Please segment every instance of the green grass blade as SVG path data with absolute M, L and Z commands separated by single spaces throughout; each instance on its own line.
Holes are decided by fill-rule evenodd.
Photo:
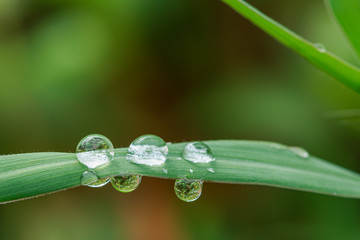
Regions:
M 309 42 L 303 38 L 267 16 L 262 13 L 244 1 L 242 0 L 222 0 L 237 12 L 242 15 L 271 36 L 283 44 L 301 55 L 313 64 L 337 79 L 350 88 L 360 93 L 360 69 L 357 67 L 345 62 L 331 53 L 327 51 L 317 47 L 317 45 Z
M 194 164 L 181 158 L 181 151 L 186 143 L 169 144 L 169 152 L 168 159 L 164 165 L 151 167 L 132 163 L 126 160 L 127 148 L 120 148 L 115 150 L 115 158 L 108 166 L 96 171 L 100 177 L 104 177 L 125 174 L 140 174 L 146 176 L 174 179 L 179 178 L 198 179 L 209 181 L 227 183 L 266 185 L 354 198 L 360 198 L 360 175 L 312 156 L 305 158 L 300 156 L 290 148 L 279 144 L 264 142 L 232 140 L 219 140 L 217 141 L 205 141 L 211 149 L 216 159 L 215 162 Z M 0 158 L 0 202 L 7 202 L 36 196 L 75 187 L 80 185 L 80 176 L 87 168 L 77 161 L 75 153 L 30 153 L 2 156 Z
M 360 58 L 360 0 L 326 0 L 330 9 L 334 15 L 336 19 L 352 44 L 358 55 Z

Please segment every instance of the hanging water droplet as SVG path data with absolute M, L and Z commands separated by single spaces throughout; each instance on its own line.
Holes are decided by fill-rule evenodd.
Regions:
M 212 152 L 208 145 L 202 142 L 193 142 L 186 144 L 182 152 L 182 157 L 186 160 L 190 161 L 194 163 L 207 163 L 215 160 Z
M 114 155 L 113 146 L 110 140 L 104 136 L 97 134 L 93 134 L 85 137 L 80 141 L 76 149 L 76 155 L 78 160 L 89 168 L 92 169 L 96 168 L 100 166 L 106 166 L 112 159 Z
M 106 178 L 101 178 L 95 182 L 92 183 L 87 185 L 87 186 L 96 188 L 99 187 L 105 186 L 106 184 L 110 182 L 110 178 L 108 177 L 104 177 Z
M 110 178 L 99 178 L 95 172 L 91 171 L 84 171 L 81 177 L 81 185 L 92 187 L 101 187 L 107 184 L 110 180 Z
M 157 136 L 153 135 L 143 135 L 133 141 L 129 147 L 127 152 L 126 159 L 134 163 L 138 164 L 142 164 L 150 166 L 154 166 L 164 164 L 167 158 L 168 150 L 167 144 L 164 140 Z
M 174 189 L 176 194 L 178 198 L 186 202 L 191 202 L 196 200 L 201 196 L 202 190 L 202 181 L 196 180 L 189 180 L 181 179 L 175 181 Z
M 316 43 L 312 44 L 317 48 L 318 51 L 323 53 L 326 52 L 326 49 L 324 45 L 320 43 Z
M 114 188 L 118 191 L 126 193 L 133 191 L 140 185 L 141 179 L 142 177 L 139 175 L 123 175 L 119 176 L 111 177 L 111 183 Z
M 215 173 L 215 170 L 212 168 L 209 168 L 206 170 L 212 173 Z
M 83 172 L 83 173 L 81 177 L 81 185 L 87 186 L 88 185 L 91 183 L 92 183 L 98 180 L 99 179 L 97 175 L 92 171 L 87 171 Z
M 309 153 L 304 149 L 300 147 L 289 147 L 289 149 L 299 157 L 303 158 L 307 158 L 309 157 Z

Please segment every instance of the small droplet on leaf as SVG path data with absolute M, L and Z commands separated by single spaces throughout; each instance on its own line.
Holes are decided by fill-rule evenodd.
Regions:
M 302 158 L 306 159 L 309 158 L 309 153 L 304 149 L 300 147 L 289 147 L 290 150 L 299 157 Z
M 186 144 L 182 152 L 182 156 L 184 159 L 194 163 L 208 163 L 215 160 L 214 156 L 209 146 L 202 142 L 191 142 L 187 144 Z
M 319 52 L 324 53 L 326 52 L 326 49 L 324 45 L 320 43 L 314 43 L 313 45 L 316 47 Z

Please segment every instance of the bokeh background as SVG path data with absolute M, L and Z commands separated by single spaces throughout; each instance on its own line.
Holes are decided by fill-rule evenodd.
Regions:
M 116 147 L 126 147 L 139 135 L 150 133 L 158 135 L 170 142 L 213 139 L 245 139 L 266 140 L 304 147 L 312 154 L 360 173 L 360 97 L 276 42 L 221 2 L 213 0 L 127 0 L 0 0 L 0 154 L 45 151 L 74 152 L 78 141 L 87 134 L 100 133 L 110 138 Z M 38 198 L 0 206 L 0 239 L 50 240 L 71 239 L 275 239 L 346 239 L 360 240 L 360 204 L 357 200 L 265 187 L 208 183 L 204 185 L 203 195 L 194 203 L 184 203 L 177 199 L 173 191 L 173 181 L 144 178 L 140 187 L 131 194 L 122 194 L 107 186 L 100 189 L 81 187 Z M 322 0 L 280 1 L 251 0 L 252 5 L 314 42 L 322 43 L 330 50 L 351 62 L 356 61 L 345 38 L 327 12 Z

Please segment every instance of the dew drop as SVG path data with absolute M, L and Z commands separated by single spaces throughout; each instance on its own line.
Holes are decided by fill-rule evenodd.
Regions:
M 84 171 L 81 177 L 81 185 L 92 187 L 101 187 L 107 184 L 110 180 L 110 178 L 99 178 L 95 172 L 91 171 Z
M 97 134 L 93 134 L 85 137 L 80 141 L 76 149 L 76 154 L 77 158 L 81 163 L 85 165 L 90 169 L 96 168 L 100 166 L 102 167 L 107 165 L 112 159 L 114 155 L 113 146 L 110 140 L 104 136 Z
M 193 173 L 193 169 L 188 170 L 191 172 L 189 173 Z
M 326 52 L 326 49 L 324 45 L 320 43 L 314 43 L 313 46 L 314 44 L 315 48 L 317 48 L 318 51 L 323 53 Z
M 188 202 L 192 202 L 196 200 L 201 196 L 202 190 L 202 181 L 196 180 L 189 180 L 181 179 L 175 181 L 174 189 L 177 196 L 177 197 L 183 201 Z
M 133 191 L 140 185 L 141 179 L 142 177 L 139 175 L 123 175 L 119 176 L 111 177 L 111 183 L 114 188 L 118 191 L 120 192 L 127 193 Z
M 301 158 L 305 158 L 305 159 L 309 157 L 309 153 L 304 149 L 300 147 L 289 147 L 289 149 L 299 157 Z
M 106 186 L 105 185 L 110 182 L 110 178 L 108 177 L 104 177 L 106 178 L 101 178 L 95 182 L 92 183 L 86 186 L 97 188 L 98 187 Z
M 193 142 L 186 144 L 182 152 L 182 157 L 186 160 L 190 161 L 194 163 L 207 163 L 215 160 L 212 152 L 208 145 L 202 142 Z
M 153 135 L 143 135 L 133 141 L 129 147 L 127 152 L 126 159 L 134 163 L 138 164 L 142 164 L 150 166 L 155 166 L 164 164 L 167 158 L 168 148 L 166 142 L 161 138 L 157 136 Z
M 209 168 L 206 170 L 212 173 L 215 173 L 215 170 L 212 168 Z
M 168 172 L 168 170 L 164 168 L 162 169 L 163 173 L 167 174 Z
M 83 173 L 81 177 L 81 185 L 87 186 L 88 185 L 91 183 L 92 183 L 98 180 L 99 179 L 97 175 L 92 171 L 87 171 L 83 172 Z

